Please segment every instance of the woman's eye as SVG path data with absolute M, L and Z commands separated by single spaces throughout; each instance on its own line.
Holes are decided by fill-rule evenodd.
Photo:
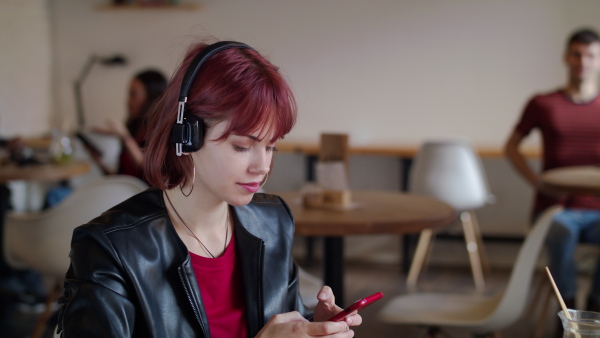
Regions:
M 234 150 L 238 152 L 247 152 L 251 150 L 251 148 L 245 148 L 237 145 L 233 145 Z
M 275 147 L 266 147 L 266 150 L 270 152 L 276 152 L 279 150 Z

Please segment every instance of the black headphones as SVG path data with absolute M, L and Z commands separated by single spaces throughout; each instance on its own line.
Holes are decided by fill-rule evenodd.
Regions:
M 226 49 L 235 48 L 244 48 L 253 49 L 249 46 L 240 42 L 230 41 L 221 41 L 208 46 L 201 51 L 192 61 L 188 67 L 182 81 L 178 102 L 178 106 L 177 119 L 172 128 L 171 137 L 176 149 L 177 156 L 181 156 L 185 152 L 194 152 L 199 150 L 203 144 L 206 125 L 202 119 L 194 115 L 185 114 L 185 106 L 190 88 L 197 73 L 205 61 L 214 54 Z

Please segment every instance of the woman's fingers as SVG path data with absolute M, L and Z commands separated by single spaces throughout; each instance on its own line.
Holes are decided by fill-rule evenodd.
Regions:
M 275 324 L 298 321 L 299 322 L 308 322 L 308 320 L 301 315 L 298 311 L 291 311 L 293 312 L 289 312 L 275 315 L 271 319 Z
M 330 310 L 334 309 L 336 307 L 335 302 L 335 297 L 330 287 L 326 285 L 321 288 L 321 289 L 318 293 L 317 298 L 319 302 L 326 306 L 327 309 Z
M 350 326 L 358 326 L 362 324 L 362 318 L 359 314 L 355 314 L 345 319 L 346 323 Z
M 310 336 L 332 336 L 336 337 L 335 334 L 345 334 L 343 335 L 337 335 L 340 337 L 353 337 L 353 331 L 349 327 L 347 323 L 342 321 L 343 322 L 322 322 L 314 323 L 316 322 L 307 323 L 306 329 L 306 333 Z
M 349 338 L 354 336 L 354 332 L 350 330 L 349 326 L 345 321 L 339 322 L 310 322 L 303 317 L 297 311 L 274 315 L 257 336 L 261 338 L 282 337 L 320 337 L 343 338 Z
M 315 309 L 314 316 L 314 321 L 318 322 L 327 321 L 333 316 L 343 310 L 335 305 L 335 297 L 332 290 L 329 286 L 323 286 L 317 295 L 318 303 Z

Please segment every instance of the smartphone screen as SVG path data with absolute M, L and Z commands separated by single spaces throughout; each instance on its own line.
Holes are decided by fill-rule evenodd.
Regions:
M 329 321 L 333 321 L 335 322 L 344 320 L 348 317 L 353 314 L 354 311 L 358 312 L 375 302 L 383 297 L 383 292 L 378 292 L 374 294 L 362 299 L 360 299 L 329 319 Z

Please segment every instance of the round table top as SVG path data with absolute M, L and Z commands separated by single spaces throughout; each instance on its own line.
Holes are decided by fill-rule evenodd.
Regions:
M 455 219 L 455 212 L 452 207 L 436 199 L 429 197 L 390 191 L 352 191 L 352 201 L 357 207 L 345 210 L 336 210 L 316 208 L 304 208 L 301 204 L 300 192 L 284 192 L 276 194 L 282 197 L 289 205 L 295 220 L 296 228 L 296 234 L 308 236 L 337 236 L 367 234 L 403 234 L 419 232 L 427 228 L 435 228 L 450 224 Z
M 15 180 L 38 181 L 59 181 L 87 173 L 90 169 L 90 163 L 83 161 L 73 161 L 66 164 L 46 164 L 36 165 L 18 166 L 15 164 L 8 164 L 0 165 L 0 183 Z
M 567 167 L 552 169 L 543 173 L 541 179 L 543 188 L 549 189 L 560 192 L 578 194 L 600 194 L 600 166 L 574 166 L 572 167 Z

